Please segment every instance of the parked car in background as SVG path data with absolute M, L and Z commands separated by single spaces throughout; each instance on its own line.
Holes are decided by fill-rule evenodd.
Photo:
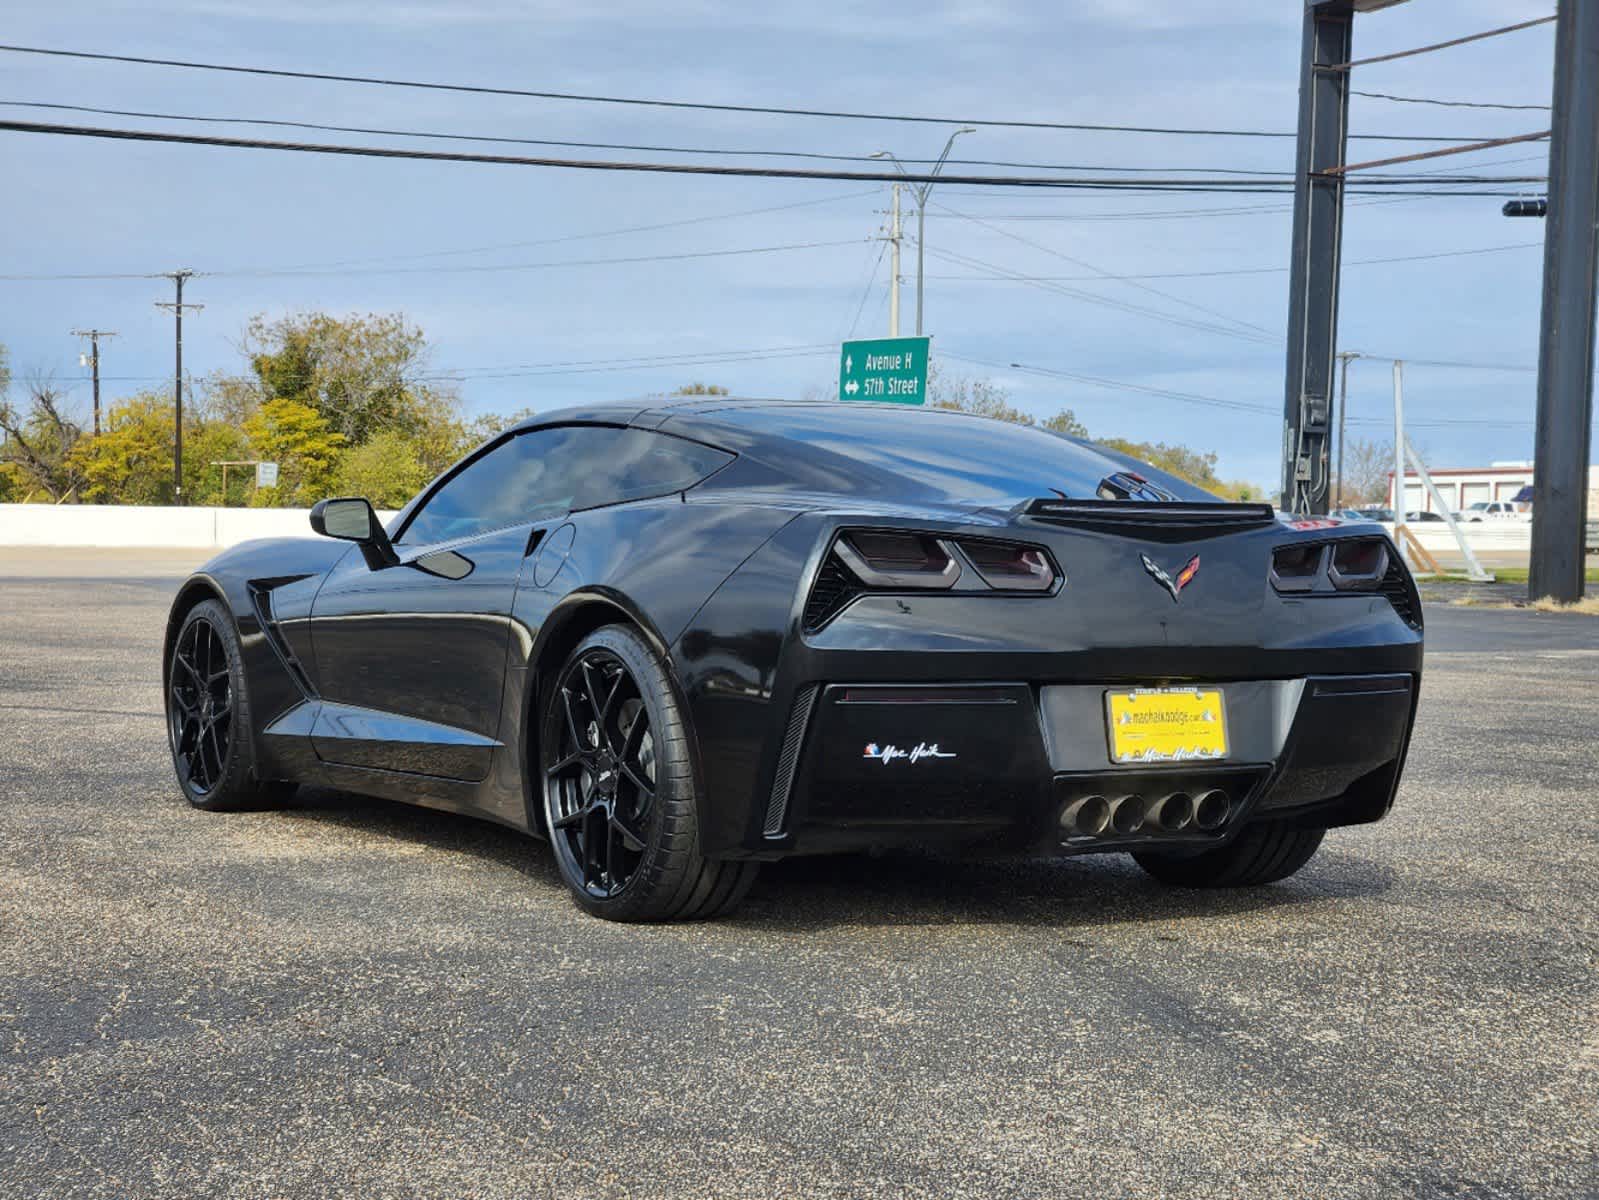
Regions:
M 1457 519 L 1469 522 L 1480 522 L 1491 519 L 1496 520 L 1510 519 L 1515 520 L 1526 520 L 1530 518 L 1530 513 L 1521 512 L 1513 501 L 1482 501 L 1471 505 L 1457 515 Z
M 1412 511 L 1406 513 L 1405 520 L 1410 523 L 1429 522 L 1444 522 L 1444 517 L 1439 513 L 1431 511 Z
M 1353 510 L 1355 514 L 1361 518 L 1383 522 L 1392 522 L 1394 518 L 1393 510 L 1379 506 L 1371 506 Z

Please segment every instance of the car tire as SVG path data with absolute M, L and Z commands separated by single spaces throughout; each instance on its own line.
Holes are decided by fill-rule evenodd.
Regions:
M 1184 887 L 1244 887 L 1264 885 L 1288 878 L 1304 867 L 1317 851 L 1325 834 L 1325 829 L 1297 829 L 1281 823 L 1262 823 L 1246 826 L 1230 844 L 1188 857 L 1148 852 L 1134 854 L 1135 861 L 1150 875 L 1165 884 Z
M 166 679 L 166 702 L 169 743 L 180 788 L 191 805 L 204 811 L 229 811 L 275 806 L 295 792 L 294 783 L 261 780 L 256 776 L 251 715 L 239 639 L 229 611 L 217 600 L 207 600 L 189 609 L 174 641 Z
M 545 693 L 540 728 L 539 775 L 544 823 L 561 876 L 579 905 L 593 915 L 613 921 L 644 922 L 711 919 L 733 911 L 754 882 L 759 863 L 709 861 L 699 853 L 699 806 L 688 729 L 665 663 L 639 633 L 625 625 L 608 625 L 590 634 L 570 654 Z

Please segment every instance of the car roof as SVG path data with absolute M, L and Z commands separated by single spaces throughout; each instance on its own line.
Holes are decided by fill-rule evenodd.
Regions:
M 941 408 L 852 402 L 759 399 L 696 395 L 580 407 L 540 414 L 522 423 L 521 429 L 572 423 L 604 423 L 656 430 L 708 443 L 764 464 L 787 485 L 824 493 L 1006 505 L 1027 499 L 1057 495 L 1091 499 L 1108 476 L 1130 471 L 1184 500 L 1215 499 L 1201 489 L 1113 449 L 1039 428 Z M 735 486 L 745 474 L 737 472 L 717 476 L 716 486 Z

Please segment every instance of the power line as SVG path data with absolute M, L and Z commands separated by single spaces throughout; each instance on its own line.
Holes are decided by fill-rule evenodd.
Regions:
M 511 271 L 636 264 L 775 253 L 859 244 L 870 239 L 853 238 L 826 242 L 815 242 L 679 253 L 576 260 L 552 260 L 540 262 L 480 264 L 456 264 L 416 267 L 246 269 L 191 272 L 194 276 L 215 279 L 240 278 L 281 278 L 337 276 L 454 273 L 491 273 Z M 158 278 L 162 275 L 0 275 L 0 280 L 15 281 L 110 280 Z
M 878 171 L 851 171 L 782 167 L 552 158 L 425 150 L 407 148 L 270 141 L 261 139 L 11 121 L 0 121 L 0 131 L 196 146 L 251 149 L 406 160 L 526 166 L 600 171 L 807 180 L 834 180 L 856 182 L 932 182 L 937 178 L 949 183 L 999 187 L 1138 191 L 1255 193 L 1284 194 L 1291 186 L 1291 180 L 1255 179 L 1171 179 L 1087 178 L 1067 176 L 949 175 Z M 1364 180 L 1367 186 L 1404 185 L 1404 178 Z M 1477 194 L 1499 196 L 1505 193 L 1494 191 Z
M 935 201 L 935 206 L 943 211 L 978 225 L 996 234 L 1078 266 L 1092 271 L 1102 279 L 1123 283 L 1181 306 L 1272 337 L 1271 332 L 1258 325 L 1209 308 L 1181 297 L 1174 296 L 1128 276 L 1118 276 L 1093 264 L 1049 246 L 991 224 L 983 219 L 955 210 Z
M 929 255 L 970 267 L 984 268 L 1009 277 L 1012 281 L 1079 300 L 1160 321 L 1196 331 L 1232 337 L 1267 345 L 1280 345 L 1282 339 L 1253 333 L 1230 326 L 1188 318 L 1056 283 L 1033 278 L 993 263 L 928 245 L 926 251 Z
M 1392 61 L 1454 47 L 1527 29 L 1556 21 L 1556 16 L 1550 15 L 1432 44 L 1338 64 L 1318 65 L 1315 70 L 1331 73 L 1348 71 L 1356 67 Z
M 1140 393 L 1200 406 L 1253 413 L 1274 414 L 1281 411 L 1276 407 L 1151 386 L 1017 362 L 1002 363 L 943 351 L 945 357 L 993 369 L 1009 369 L 1040 376 L 1067 380 L 1115 390 Z M 1533 422 L 1495 419 L 1449 418 L 1428 419 L 1406 422 L 1410 425 L 1432 427 L 1470 426 L 1504 428 L 1530 427 Z M 1386 419 L 1350 417 L 1350 423 L 1381 424 Z
M 1444 107 L 1517 111 L 1528 110 L 1549 110 L 1552 106 L 1545 104 L 1519 104 L 1437 99 L 1437 98 L 1404 96 L 1387 93 L 1356 90 L 1351 89 L 1350 95 L 1401 103 L 1420 104 Z
M 621 227 L 533 240 L 462 248 L 304 264 L 303 268 L 350 266 L 389 262 L 399 262 L 482 253 L 492 253 L 586 240 L 593 240 L 707 223 L 720 223 L 725 221 L 862 198 L 878 194 L 879 188 L 870 188 L 835 196 L 726 213 L 712 214 L 628 227 Z
M 41 101 L 0 100 L 0 106 L 79 112 L 133 118 L 215 124 L 244 124 L 379 136 L 639 152 L 717 156 L 768 157 L 847 162 L 869 162 L 872 156 L 790 150 L 668 146 L 647 144 L 578 141 L 344 125 L 270 118 L 214 116 L 108 108 Z M 1292 176 L 1290 172 L 1267 172 L 1236 168 L 1130 167 L 969 159 L 952 159 L 947 161 L 962 165 L 1033 169 L 1097 171 L 1125 171 L 1132 173 L 1191 172 L 1210 171 L 1221 174 Z M 913 158 L 900 160 L 909 164 L 931 164 L 934 160 Z
M 1122 281 L 1211 278 L 1286 273 L 1289 267 L 1258 267 L 1189 272 L 1113 275 L 1032 276 L 1028 278 L 1056 282 L 1089 282 L 1099 279 Z M 1526 242 L 1506 245 L 1436 252 L 1424 254 L 1349 260 L 1342 263 L 1343 267 L 1401 263 L 1481 255 L 1542 246 L 1543 242 Z M 938 275 L 929 278 L 969 281 L 1010 280 L 1004 276 Z
M 1296 139 L 1294 131 L 1187 128 L 916 115 L 705 102 L 511 88 L 477 84 L 460 84 L 172 59 L 0 44 L 0 51 L 96 61 L 285 78 L 564 101 L 673 109 L 835 119 L 951 125 L 971 124 L 989 127 L 1190 136 L 1206 136 Z M 1368 140 L 1411 141 L 1457 141 L 1461 138 L 1383 134 L 1350 134 Z
M 880 171 L 847 171 L 776 167 L 554 158 L 423 150 L 408 148 L 286 142 L 247 138 L 11 121 L 0 121 L 0 131 L 198 146 L 254 149 L 409 160 L 545 167 L 605 171 L 864 182 L 933 182 L 934 175 Z M 1279 193 L 1289 181 L 1257 180 L 1198 180 L 1088 179 L 1060 176 L 943 176 L 944 181 L 986 186 L 1119 189 L 1126 188 L 1190 191 L 1268 190 Z

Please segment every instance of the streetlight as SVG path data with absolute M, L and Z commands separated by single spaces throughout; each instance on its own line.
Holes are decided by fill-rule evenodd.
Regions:
M 921 337 L 923 330 L 925 215 L 926 200 L 936 178 L 945 164 L 956 138 L 964 134 L 977 132 L 976 127 L 962 126 L 953 132 L 928 175 L 928 179 L 920 185 L 909 184 L 918 206 L 916 317 L 916 334 Z M 909 176 L 904 166 L 891 152 L 885 150 L 871 154 L 871 158 L 885 158 L 891 161 L 900 173 Z

